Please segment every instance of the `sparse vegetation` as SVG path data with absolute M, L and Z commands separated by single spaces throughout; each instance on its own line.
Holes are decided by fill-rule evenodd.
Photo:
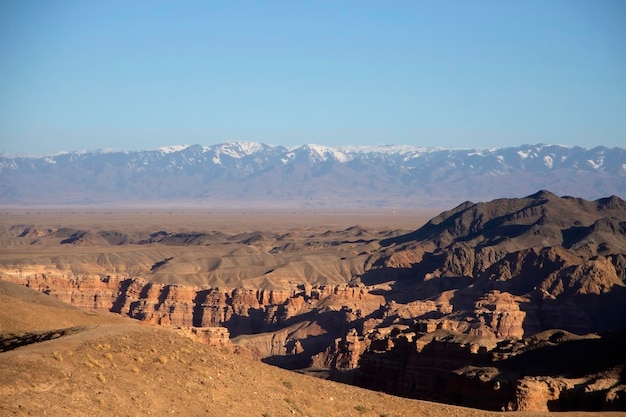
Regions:
M 293 410 L 294 411 L 302 415 L 304 415 L 304 414 L 301 409 L 297 406 L 293 400 L 289 398 L 285 398 L 284 400 L 290 405 Z
M 101 368 L 104 368 L 104 365 L 94 358 L 89 354 L 87 354 L 88 361 L 87 361 L 86 365 L 89 369 L 90 368 L 94 366 Z
M 283 381 L 282 384 L 287 388 L 292 389 L 293 387 L 293 383 L 289 381 Z
M 105 383 L 106 381 L 106 379 L 104 375 L 100 372 L 99 371 L 96 375 L 97 378 L 100 382 Z
M 95 346 L 96 349 L 101 350 L 109 350 L 111 349 L 111 345 L 108 343 L 103 344 L 101 343 L 97 343 Z
M 358 404 L 360 405 L 358 405 L 354 407 L 355 409 L 356 410 L 361 413 L 364 413 L 368 411 L 367 407 L 364 407 L 366 406 Z

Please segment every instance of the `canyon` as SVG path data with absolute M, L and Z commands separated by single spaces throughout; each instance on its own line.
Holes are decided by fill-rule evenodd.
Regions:
M 0 366 L 0 415 L 44 415 L 51 416 L 168 415 L 182 409 L 187 416 L 226 415 L 232 416 L 269 415 L 273 416 L 302 415 L 337 417 L 352 417 L 371 415 L 447 417 L 453 415 L 472 417 L 496 416 L 500 413 L 403 398 L 284 370 L 230 352 L 226 346 L 209 345 L 184 329 L 149 325 L 111 313 L 103 313 L 76 308 L 47 295 L 23 286 L 0 280 Z M 550 414 L 543 412 L 524 412 L 524 417 L 545 417 Z M 563 416 L 580 416 L 582 413 L 562 413 Z M 621 415 L 616 412 L 606 412 L 602 415 Z
M 25 286 L 75 306 L 101 314 L 112 312 L 150 324 L 193 331 L 207 343 L 231 349 L 240 356 L 392 394 L 492 410 L 546 411 L 626 409 L 625 359 L 622 352 L 626 319 L 621 303 L 626 299 L 626 202 L 615 196 L 591 201 L 541 191 L 527 197 L 500 199 L 482 203 L 467 202 L 433 217 L 416 230 L 407 222 L 395 226 L 287 227 L 272 230 L 270 225 L 249 230 L 160 228 L 145 223 L 121 230 L 106 224 L 86 224 L 79 227 L 51 222 L 3 222 L 1 232 L 0 279 Z M 597 359 L 576 360 L 579 355 Z

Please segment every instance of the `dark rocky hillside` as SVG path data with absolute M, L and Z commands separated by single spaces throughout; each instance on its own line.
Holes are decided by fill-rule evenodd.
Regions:
M 359 280 L 368 286 L 393 279 L 397 288 L 415 295 L 406 297 L 421 300 L 455 294 L 454 311 L 448 318 L 459 318 L 458 325 L 469 331 L 475 326 L 484 327 L 482 320 L 467 320 L 465 316 L 477 316 L 473 309 L 487 298 L 523 297 L 514 302 L 520 306 L 517 336 L 534 333 L 554 327 L 580 332 L 605 331 L 626 326 L 626 315 L 620 311 L 617 300 L 626 298 L 625 278 L 626 250 L 626 202 L 615 196 L 591 201 L 569 197 L 558 197 L 546 190 L 520 199 L 501 199 L 475 204 L 467 202 L 434 218 L 415 232 L 381 241 L 381 255 Z M 502 329 L 493 329 L 496 335 L 505 336 L 512 333 L 505 327 L 513 324 L 498 322 Z
M 334 366 L 334 378 L 401 395 L 498 410 L 601 410 L 624 409 L 626 357 L 623 353 L 626 315 L 622 305 L 626 300 L 626 202 L 615 196 L 591 201 L 569 197 L 558 197 L 546 190 L 520 199 L 500 199 L 485 203 L 465 203 L 434 218 L 421 228 L 411 233 L 381 241 L 381 255 L 358 281 L 367 285 L 388 284 L 387 302 L 376 321 L 363 324 L 374 331 L 348 334 L 328 353 Z M 357 366 L 353 356 L 360 358 Z

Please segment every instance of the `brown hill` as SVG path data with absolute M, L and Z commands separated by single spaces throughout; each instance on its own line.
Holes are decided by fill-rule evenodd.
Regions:
M 616 197 L 590 201 L 568 197 L 559 198 L 545 190 L 525 198 L 496 200 L 486 203 L 465 203 L 434 218 L 415 232 L 381 241 L 381 258 L 358 280 L 369 285 L 393 280 L 394 287 L 411 293 L 414 300 L 455 298 L 453 305 L 458 317 L 477 317 L 476 303 L 487 294 L 509 294 L 526 299 L 514 313 L 521 316 L 517 333 L 491 327 L 491 331 L 500 336 L 531 334 L 554 327 L 580 332 L 602 331 L 626 327 L 626 316 L 613 300 L 626 299 L 625 271 L 626 241 L 626 202 Z M 489 333 L 489 329 L 459 323 L 460 330 Z
M 626 404 L 621 401 L 626 381 L 623 372 L 626 367 L 622 350 L 626 317 L 621 304 L 626 298 L 624 262 L 626 251 L 626 202 L 616 197 L 590 201 L 568 197 L 559 198 L 545 190 L 521 199 L 502 199 L 480 204 L 465 203 L 436 217 L 415 232 L 381 241 L 381 253 L 371 269 L 356 281 L 369 285 L 388 283 L 390 290 L 385 296 L 389 301 L 382 310 L 373 331 L 350 343 L 347 338 L 328 353 L 335 359 L 351 353 L 362 356 L 358 369 L 345 362 L 336 367 L 335 377 L 373 388 L 417 398 L 426 398 L 487 408 L 567 410 L 571 408 L 586 409 L 626 409 Z M 549 336 L 561 348 L 535 349 L 534 335 L 546 335 L 545 331 L 584 334 L 612 331 L 600 337 L 585 336 L 588 341 L 573 343 Z M 510 339 L 503 346 L 520 344 L 526 348 L 512 352 L 513 358 L 503 361 L 497 339 Z M 399 379 L 390 379 L 389 375 L 397 369 L 401 369 Z M 462 333 L 481 339 L 465 340 L 457 334 Z M 561 358 L 559 371 L 552 368 L 557 357 Z M 432 337 L 441 331 L 452 332 L 450 336 Z M 494 386 L 498 386 L 498 394 L 486 396 Z M 583 362 L 576 362 L 581 355 L 589 358 Z M 569 363 L 569 372 L 564 372 L 563 363 Z M 443 395 L 435 386 L 445 387 Z

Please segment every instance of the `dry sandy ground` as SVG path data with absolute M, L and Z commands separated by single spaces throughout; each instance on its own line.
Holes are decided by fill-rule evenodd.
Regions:
M 7 332 L 44 331 L 55 328 L 55 321 L 63 326 L 84 326 L 73 334 L 0 353 L 0 416 L 157 416 L 174 415 L 197 416 L 337 416 L 474 416 L 505 415 L 458 407 L 400 398 L 294 373 L 249 360 L 225 351 L 200 344 L 183 332 L 143 325 L 117 317 L 78 310 L 38 293 L 0 281 L 0 295 L 3 308 L 0 314 L 0 330 L 5 337 Z M 543 416 L 556 413 L 507 413 L 506 415 Z M 559 413 L 558 415 L 593 415 L 589 413 Z
M 92 208 L 78 207 L 74 208 L 0 207 L 0 221 L 5 224 L 56 225 L 63 227 L 98 229 L 112 228 L 129 232 L 148 229 L 167 229 L 205 231 L 218 230 L 228 233 L 237 233 L 258 230 L 263 231 L 280 232 L 294 228 L 311 227 L 324 227 L 328 229 L 343 228 L 359 224 L 373 228 L 416 229 L 443 210 L 429 209 L 420 209 L 416 210 L 391 208 L 375 210 L 294 210 L 276 211 L 251 209 L 246 211 L 239 210 L 227 211 L 223 210 L 215 211 L 198 209 L 160 208 L 151 209 L 141 208 Z

